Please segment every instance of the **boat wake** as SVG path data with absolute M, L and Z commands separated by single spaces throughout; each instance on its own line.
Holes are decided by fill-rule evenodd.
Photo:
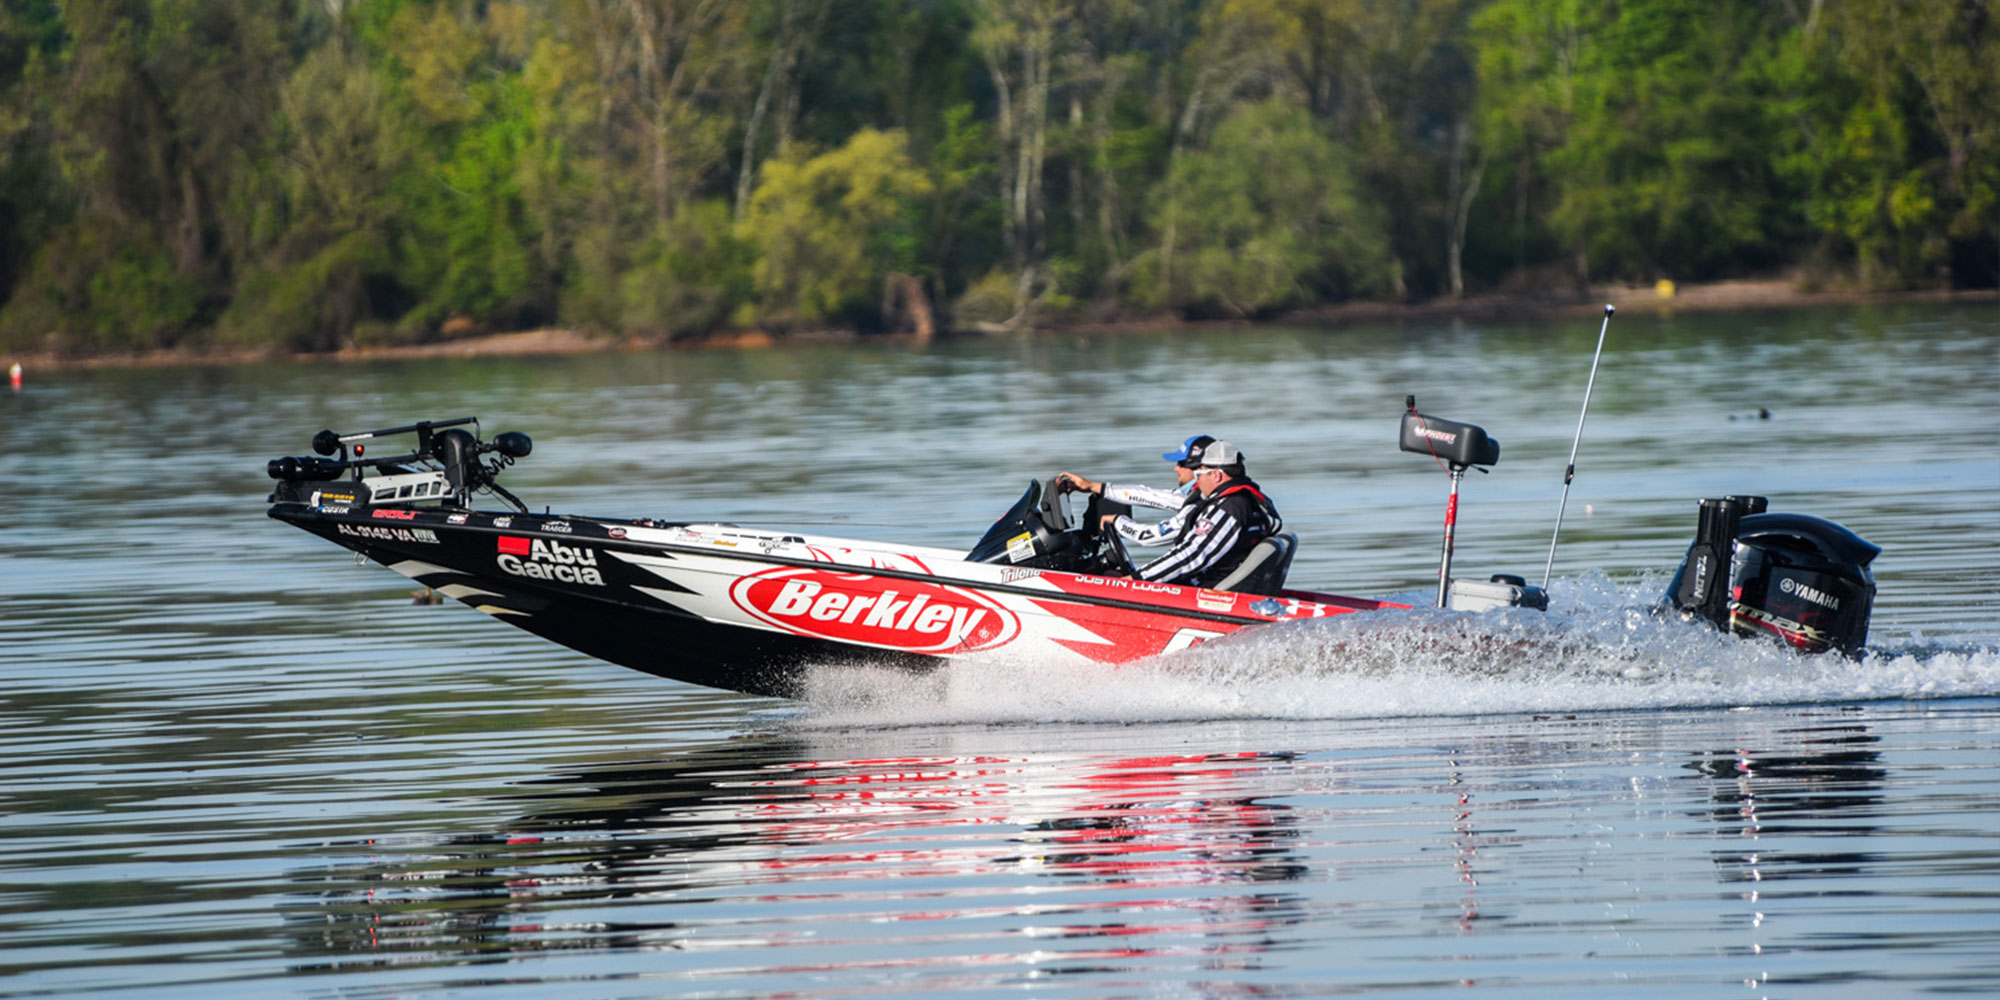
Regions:
M 945 669 L 923 676 L 861 665 L 818 669 L 810 677 L 798 723 L 809 726 L 906 725 L 1064 721 L 1131 722 L 1242 718 L 1311 719 L 1567 712 L 2000 696 L 2000 647 L 1944 647 L 1919 638 L 1884 637 L 1858 660 L 1835 655 L 1803 656 L 1774 643 L 1748 642 L 1652 612 L 1662 582 L 1647 578 L 1623 587 L 1594 572 L 1553 586 L 1551 610 L 1505 609 L 1476 614 L 1415 609 L 1273 624 L 1142 662 L 1085 667 L 1032 662 Z M 1401 595 L 1420 604 L 1424 594 Z

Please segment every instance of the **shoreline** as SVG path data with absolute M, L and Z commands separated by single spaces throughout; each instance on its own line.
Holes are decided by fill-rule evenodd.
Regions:
M 1470 319 L 1490 320 L 1596 314 L 1606 303 L 1629 315 L 1922 302 L 2000 303 L 2000 289 L 1885 292 L 1806 291 L 1785 280 L 1731 280 L 1675 287 L 1666 296 L 1653 286 L 1608 286 L 1593 289 L 1590 296 L 1557 297 L 1501 294 L 1417 303 L 1356 302 L 1298 310 L 1267 319 L 1187 320 L 1168 316 L 1054 324 L 1023 332 L 1034 334 L 1094 334 L 1253 325 L 1318 325 L 1337 327 L 1351 324 Z M 0 364 L 18 364 L 26 371 L 225 365 L 273 362 L 342 362 L 493 357 L 555 356 L 618 351 L 764 349 L 796 343 L 916 342 L 915 334 L 863 334 L 850 331 L 813 331 L 779 336 L 760 331 L 738 331 L 682 340 L 658 336 L 592 334 L 565 328 L 543 328 L 464 337 L 421 344 L 369 347 L 350 345 L 334 352 L 293 352 L 267 348 L 169 348 L 150 351 L 74 356 L 45 352 L 0 354 Z M 946 337 L 993 336 L 988 332 L 960 331 Z

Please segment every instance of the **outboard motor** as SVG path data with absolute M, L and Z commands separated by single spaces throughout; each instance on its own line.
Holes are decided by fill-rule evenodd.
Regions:
M 1767 513 L 1767 499 L 1753 495 L 1702 499 L 1696 538 L 1668 587 L 1665 602 L 1687 617 L 1701 617 L 1727 633 L 1774 637 L 1808 653 L 1834 649 L 1853 656 L 1864 647 L 1876 587 L 1869 566 L 1881 549 L 1839 524 L 1809 515 Z

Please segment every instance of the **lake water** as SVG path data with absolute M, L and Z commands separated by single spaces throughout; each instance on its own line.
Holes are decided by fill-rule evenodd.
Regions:
M 831 674 L 801 703 L 696 689 L 588 660 L 458 607 L 413 604 L 408 581 L 264 517 L 267 458 L 305 453 L 311 434 L 470 414 L 537 440 L 505 482 L 532 505 L 577 513 L 723 520 L 963 548 L 1034 478 L 1062 469 L 1160 483 L 1159 451 L 1203 430 L 1240 443 L 1303 543 L 1291 579 L 1311 589 L 1423 600 L 1434 585 L 1447 480 L 1429 460 L 1395 450 L 1404 394 L 1430 414 L 1482 424 L 1504 444 L 1501 463 L 1464 483 L 1456 569 L 1541 577 L 1598 321 L 1327 329 L 1257 329 L 521 359 L 37 372 L 0 409 L 0 996 L 201 998 L 1033 996 L 1037 997 L 1415 995 L 1859 996 L 2000 992 L 2000 309 L 1985 305 L 1615 318 L 1610 329 L 1554 564 L 1551 610 L 1464 618 L 1442 635 L 1348 622 L 1286 625 L 1111 672 L 1029 664 L 1007 677 Z M 1698 497 L 1761 492 L 1774 506 L 1834 518 L 1883 547 L 1869 656 L 1807 659 L 1645 615 L 1692 536 Z

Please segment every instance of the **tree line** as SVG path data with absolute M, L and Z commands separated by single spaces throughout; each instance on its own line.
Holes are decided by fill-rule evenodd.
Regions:
M 1543 294 L 1606 281 L 1696 280 L 1784 271 L 1810 281 L 1870 288 L 1994 286 L 2000 279 L 2000 62 L 1985 0 L 8 0 L 0 16 L 0 346 L 80 352 L 230 343 L 309 351 L 544 325 L 689 338 L 729 329 L 1014 327 L 1151 314 L 1252 317 L 1351 299 L 1413 301 L 1485 293 Z

